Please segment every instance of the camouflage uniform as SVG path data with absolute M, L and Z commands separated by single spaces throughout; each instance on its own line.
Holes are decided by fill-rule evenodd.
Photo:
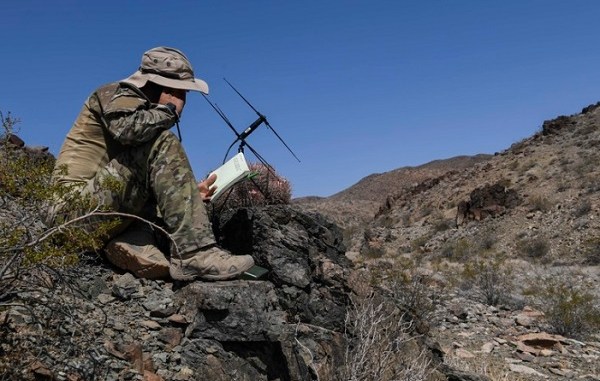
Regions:
M 118 82 L 102 86 L 88 98 L 67 137 L 58 157 L 53 178 L 56 183 L 73 187 L 73 191 L 92 198 L 102 209 L 141 216 L 146 206 L 155 204 L 166 227 L 181 254 L 192 252 L 216 242 L 189 162 L 181 144 L 169 130 L 177 120 L 177 115 L 164 105 L 152 104 L 138 88 L 126 82 Z M 65 216 L 65 206 L 58 203 L 51 212 L 51 220 L 76 217 L 72 214 Z M 123 220 L 112 235 L 125 230 L 131 221 Z

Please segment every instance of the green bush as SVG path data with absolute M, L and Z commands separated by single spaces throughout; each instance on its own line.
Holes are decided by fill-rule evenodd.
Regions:
M 584 338 L 589 334 L 597 331 L 600 327 L 600 309 L 596 297 L 591 293 L 587 291 L 589 285 L 578 283 L 570 276 L 552 276 L 544 279 L 530 291 L 531 295 L 536 298 L 543 312 L 547 321 L 552 327 L 554 332 L 566 336 L 578 338 Z
M 466 238 L 460 238 L 455 241 L 448 243 L 443 247 L 441 253 L 443 257 L 453 260 L 459 261 L 464 260 L 471 256 L 474 250 L 473 244 Z
M 426 234 L 421 236 L 420 236 L 415 239 L 411 241 L 411 248 L 412 246 L 413 251 L 417 251 L 421 250 L 432 237 L 431 234 Z
M 484 303 L 491 305 L 496 305 L 508 302 L 513 285 L 512 276 L 512 268 L 505 263 L 502 259 L 497 258 L 492 260 L 487 260 L 479 259 L 466 264 L 463 271 L 463 278 L 473 286 L 477 295 L 481 297 Z
M 70 266 L 77 262 L 79 254 L 86 251 L 96 251 L 102 248 L 107 232 L 113 228 L 116 221 L 105 219 L 93 224 L 93 229 L 85 229 L 84 226 L 94 221 L 85 219 L 80 222 L 70 221 L 61 221 L 61 228 L 43 225 L 48 207 L 58 199 L 65 200 L 67 213 L 78 215 L 95 210 L 96 206 L 90 198 L 86 198 L 66 187 L 57 185 L 51 182 L 51 176 L 54 169 L 55 159 L 50 155 L 41 155 L 10 143 L 10 138 L 19 120 L 12 117 L 9 112 L 6 116 L 0 112 L 3 130 L 0 136 L 0 202 L 3 206 L 0 225 L 0 263 L 5 264 L 0 270 L 0 278 L 8 273 L 17 274 L 37 266 L 48 266 L 55 268 Z
M 517 241 L 516 247 L 518 252 L 525 256 L 535 259 L 544 257 L 549 251 L 550 247 L 548 241 L 545 237 L 524 238 Z

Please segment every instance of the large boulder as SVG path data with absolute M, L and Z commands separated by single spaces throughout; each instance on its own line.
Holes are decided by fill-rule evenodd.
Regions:
M 336 369 L 343 364 L 345 343 L 343 334 L 349 290 L 346 282 L 351 263 L 346 259 L 340 230 L 317 215 L 308 216 L 287 206 L 269 206 L 255 209 L 246 208 L 223 213 L 215 226 L 221 244 L 236 254 L 252 254 L 257 264 L 269 270 L 265 278 L 254 281 L 242 280 L 210 283 L 194 282 L 179 289 L 174 296 L 175 304 L 181 306 L 180 312 L 190 324 L 186 327 L 182 356 L 184 363 L 197 374 L 203 374 L 205 380 L 299 380 L 334 379 Z

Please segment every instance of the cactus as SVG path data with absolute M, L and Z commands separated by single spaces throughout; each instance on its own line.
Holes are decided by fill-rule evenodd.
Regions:
M 249 167 L 252 172 L 251 178 L 235 185 L 232 189 L 230 193 L 219 199 L 216 203 L 215 207 L 230 209 L 240 207 L 252 207 L 279 204 L 289 204 L 291 200 L 291 186 L 288 180 L 279 175 L 271 166 L 271 171 L 263 163 L 249 163 Z

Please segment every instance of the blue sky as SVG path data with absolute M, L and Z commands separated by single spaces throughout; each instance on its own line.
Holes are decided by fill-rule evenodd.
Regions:
M 311 195 L 328 196 L 349 187 L 367 175 L 458 155 L 497 152 L 536 132 L 544 120 L 579 112 L 583 106 L 600 101 L 600 22 L 600 1 L 590 0 L 562 1 L 549 0 L 489 1 L 473 0 L 371 1 L 123 1 L 38 1 L 20 0 L 1 3 L 0 110 L 21 118 L 19 135 L 30 145 L 46 145 L 56 154 L 87 96 L 99 85 L 127 77 L 138 67 L 143 51 L 162 45 L 177 47 L 189 56 L 198 77 L 205 79 L 211 88 L 210 99 L 221 107 L 240 132 L 257 118 L 221 78 L 226 77 L 261 112 L 302 161 L 298 163 L 264 125 L 248 138 L 248 143 L 293 184 L 294 197 Z M 189 94 L 181 125 L 184 145 L 198 179 L 220 164 L 234 135 L 199 94 Z M 250 161 L 256 160 L 246 149 Z

